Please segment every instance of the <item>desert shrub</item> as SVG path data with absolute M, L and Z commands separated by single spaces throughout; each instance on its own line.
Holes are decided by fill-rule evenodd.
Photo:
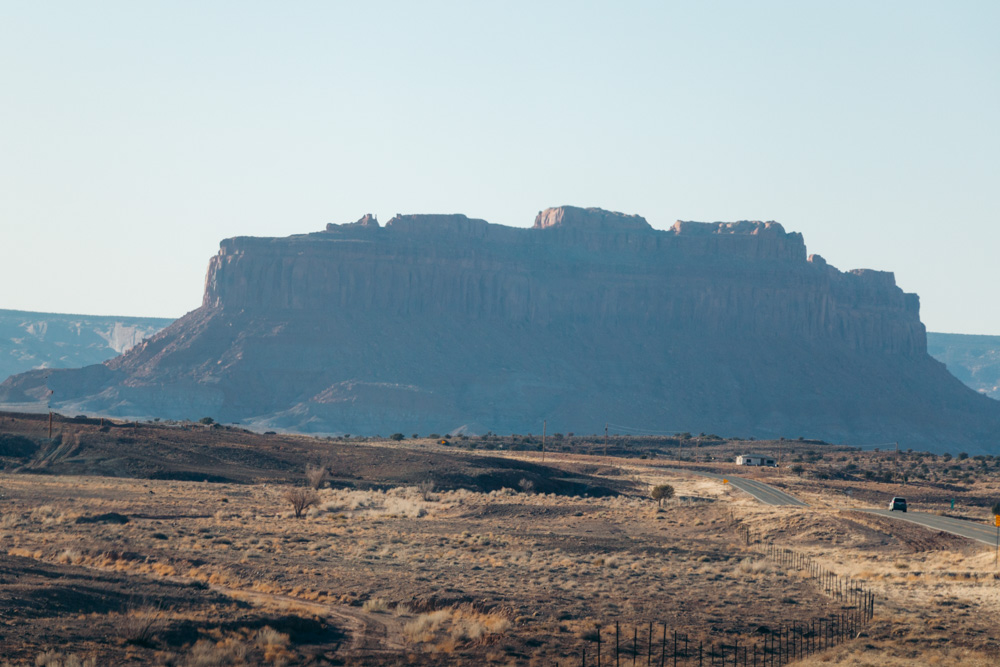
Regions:
M 390 438 L 388 439 L 395 441 L 401 441 L 405 439 L 405 438 L 404 434 L 400 433 L 394 433 L 388 437 Z
M 219 667 L 225 665 L 244 665 L 248 664 L 249 647 L 244 643 L 235 637 L 229 637 L 218 642 L 214 642 L 209 639 L 200 639 L 189 649 L 184 663 L 185 667 Z
M 161 605 L 155 605 L 144 602 L 132 603 L 127 610 L 119 626 L 122 637 L 127 643 L 148 646 L 162 623 L 164 617 L 164 613 Z
M 757 560 L 747 557 L 740 562 L 736 567 L 736 573 L 743 575 L 748 575 L 770 573 L 773 569 L 770 563 L 764 559 Z
M 388 611 L 389 607 L 385 599 L 381 598 L 372 598 L 365 601 L 362 605 L 362 609 L 365 611 L 375 613 L 384 613 Z
M 294 488 L 287 491 L 283 496 L 292 506 L 295 518 L 301 518 L 304 511 L 310 507 L 319 503 L 319 497 L 313 489 L 309 488 Z
M 216 421 L 211 417 L 206 416 L 199 419 L 199 423 L 203 424 L 204 425 L 211 425 Z
M 305 467 L 305 475 L 310 487 L 317 490 L 321 488 L 328 476 L 328 469 L 324 466 L 314 466 L 310 464 Z
M 423 482 L 421 482 L 418 488 L 421 496 L 422 500 L 427 501 L 432 500 L 432 494 L 435 488 L 435 484 L 433 480 L 426 480 Z
M 74 654 L 66 655 L 54 650 L 50 650 L 36 656 L 34 663 L 35 667 L 96 667 L 96 658 L 92 657 L 81 660 L 78 656 Z
M 0 456 L 19 458 L 27 458 L 32 456 L 39 448 L 38 444 L 26 437 L 12 434 L 0 433 Z
M 663 500 L 667 500 L 673 498 L 675 494 L 674 488 L 670 485 L 665 484 L 663 485 L 658 485 L 653 487 L 651 494 L 652 499 L 657 500 L 659 506 L 662 506 Z
M 254 644 L 258 649 L 264 653 L 264 660 L 277 665 L 282 658 L 287 660 L 288 656 L 287 649 L 290 642 L 290 638 L 288 634 L 278 632 L 269 626 L 265 626 L 256 633 L 254 637 Z
M 421 614 L 404 626 L 403 635 L 413 643 L 434 641 L 444 635 L 448 635 L 453 640 L 459 642 L 484 642 L 490 638 L 502 635 L 510 629 L 511 625 L 509 610 L 497 610 L 482 612 L 468 605 L 463 605 L 449 609 L 443 609 Z
M 535 485 L 533 481 L 526 478 L 522 478 L 518 484 L 519 488 L 526 494 L 530 494 L 534 492 Z
M 68 548 L 62 551 L 57 557 L 56 562 L 63 564 L 80 564 L 83 560 L 83 556 L 77 550 Z
M 65 515 L 54 507 L 50 505 L 42 505 L 32 510 L 30 516 L 31 520 L 37 523 L 49 524 L 56 523 L 62 523 L 65 519 Z

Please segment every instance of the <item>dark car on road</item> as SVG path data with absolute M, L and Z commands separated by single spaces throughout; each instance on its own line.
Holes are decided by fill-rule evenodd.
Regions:
M 900 497 L 893 497 L 889 504 L 889 511 L 898 511 L 907 512 L 907 504 L 905 499 Z

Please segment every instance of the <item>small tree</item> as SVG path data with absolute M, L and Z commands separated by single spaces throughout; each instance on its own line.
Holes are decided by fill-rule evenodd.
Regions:
M 991 515 L 996 516 L 1000 515 L 1000 502 L 995 502 L 991 508 Z
M 215 420 L 211 417 L 206 417 L 200 418 L 199 423 L 200 423 L 207 426 L 213 424 Z
M 665 484 L 654 486 L 651 492 L 651 498 L 658 501 L 658 506 L 662 506 L 663 500 L 673 498 L 675 494 L 674 488 L 670 485 Z
M 300 519 L 305 510 L 314 505 L 319 504 L 319 497 L 313 489 L 297 487 L 287 491 L 284 496 L 287 501 L 291 502 L 295 518 Z
M 321 488 L 328 476 L 328 469 L 324 466 L 314 466 L 310 464 L 305 467 L 305 475 L 309 483 L 310 487 L 317 490 Z
M 388 437 L 390 439 L 394 441 L 401 441 L 405 438 L 404 434 L 400 433 L 394 433 Z

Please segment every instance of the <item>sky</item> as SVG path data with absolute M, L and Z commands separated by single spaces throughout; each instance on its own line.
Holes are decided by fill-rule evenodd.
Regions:
M 463 213 L 505 225 L 530 226 L 539 209 L 561 205 L 593 206 L 642 215 L 657 229 L 677 221 L 777 220 L 835 267 L 892 270 L 903 290 L 920 294 L 922 319 L 930 331 L 1000 335 L 1000 38 L 1000 4 L 996 0 L 944 2 L 518 2 L 79 2 L 0 0 L 0 308 L 109 315 L 177 317 L 200 306 L 207 263 L 224 237 L 300 234 L 375 213 L 383 223 L 396 213 Z

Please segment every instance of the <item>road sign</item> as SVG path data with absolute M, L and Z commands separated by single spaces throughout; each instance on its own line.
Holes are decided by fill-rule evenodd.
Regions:
M 1000 527 L 1000 515 L 995 515 L 995 525 L 998 527 Z
M 728 479 L 724 479 L 722 480 L 723 484 L 729 484 Z M 998 525 L 1000 525 L 999 523 Z

